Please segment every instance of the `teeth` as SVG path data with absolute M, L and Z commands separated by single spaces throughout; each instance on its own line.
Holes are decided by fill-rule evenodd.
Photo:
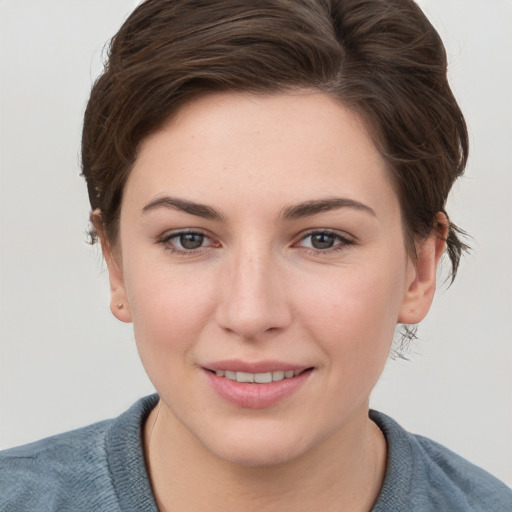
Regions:
M 254 374 L 243 372 L 236 372 L 236 379 L 238 382 L 247 383 L 247 382 L 251 383 L 255 381 L 255 378 L 256 374 Z
M 275 382 L 294 377 L 301 373 L 301 370 L 279 371 L 260 373 L 238 372 L 220 370 L 216 370 L 215 373 L 218 376 L 223 377 L 242 383 L 266 383 Z
M 258 383 L 269 383 L 273 381 L 273 376 L 272 372 L 267 372 L 269 373 L 260 373 L 254 374 L 254 381 Z

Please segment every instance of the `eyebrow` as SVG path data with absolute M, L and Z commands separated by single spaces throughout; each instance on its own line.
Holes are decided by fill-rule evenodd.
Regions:
M 342 208 L 353 208 L 370 214 L 376 216 L 375 211 L 370 207 L 358 201 L 347 198 L 336 198 L 331 198 L 312 200 L 286 207 L 282 211 L 281 215 L 284 220 L 292 220 L 315 215 L 320 213 Z M 221 221 L 225 220 L 224 215 L 217 210 L 207 205 L 181 199 L 166 196 L 153 200 L 142 208 L 143 213 L 159 208 L 168 208 L 182 211 L 189 214 L 212 220 Z
M 142 209 L 143 213 L 147 213 L 147 212 L 161 207 L 179 210 L 189 214 L 201 217 L 207 219 L 220 221 L 225 219 L 223 215 L 212 207 L 202 204 L 190 201 L 165 196 L 164 197 L 153 200 Z
M 376 217 L 375 211 L 370 207 L 358 201 L 352 199 L 335 197 L 331 198 L 307 201 L 299 204 L 287 207 L 283 210 L 282 215 L 284 219 L 297 219 L 314 215 L 320 213 L 342 208 L 351 208 L 366 212 Z

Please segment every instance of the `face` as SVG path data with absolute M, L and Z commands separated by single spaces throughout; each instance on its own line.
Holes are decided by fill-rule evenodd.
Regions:
M 228 461 L 252 465 L 277 464 L 307 453 L 348 430 L 367 416 L 368 398 L 385 364 L 397 322 L 418 322 L 430 306 L 432 277 L 437 259 L 434 243 L 425 242 L 417 263 L 411 262 L 405 250 L 400 207 L 387 167 L 358 117 L 338 102 L 323 93 L 304 92 L 271 96 L 215 94 L 188 104 L 168 125 L 144 141 L 124 191 L 118 245 L 107 257 L 111 280 L 113 312 L 123 321 L 133 321 L 140 358 L 162 401 L 162 416 L 180 437 L 197 440 L 207 452 Z

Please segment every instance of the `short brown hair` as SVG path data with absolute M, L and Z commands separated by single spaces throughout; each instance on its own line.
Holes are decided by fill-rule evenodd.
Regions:
M 445 211 L 447 197 L 453 183 L 463 172 L 468 156 L 468 139 L 465 121 L 449 86 L 446 74 L 447 62 L 445 50 L 439 35 L 413 0 L 206 0 L 146 0 L 132 13 L 112 40 L 105 69 L 93 87 L 85 114 L 82 143 L 82 165 L 92 209 L 101 211 L 102 230 L 111 242 L 116 241 L 123 188 L 142 141 L 162 126 L 181 106 L 199 96 L 216 91 L 245 91 L 259 94 L 284 92 L 299 88 L 317 89 L 336 98 L 360 114 L 373 134 L 376 145 L 389 164 L 400 200 L 407 246 L 413 248 L 415 239 L 429 235 L 435 227 L 436 213 Z M 454 278 L 465 244 L 459 239 L 460 230 L 450 222 L 447 246 Z

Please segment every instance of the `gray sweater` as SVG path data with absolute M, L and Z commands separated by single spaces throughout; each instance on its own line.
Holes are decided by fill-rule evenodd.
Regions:
M 158 400 L 157 394 L 140 400 L 119 417 L 23 446 L 0 452 L 0 512 L 47 511 L 72 512 L 157 512 L 145 466 L 142 445 L 142 426 L 147 416 Z M 390 418 L 372 410 L 369 415 L 379 426 L 386 437 L 388 449 L 388 461 L 384 485 L 372 512 L 457 512 L 461 511 L 484 512 L 512 512 L 512 490 L 492 476 L 438 444 L 424 437 L 409 434 Z

